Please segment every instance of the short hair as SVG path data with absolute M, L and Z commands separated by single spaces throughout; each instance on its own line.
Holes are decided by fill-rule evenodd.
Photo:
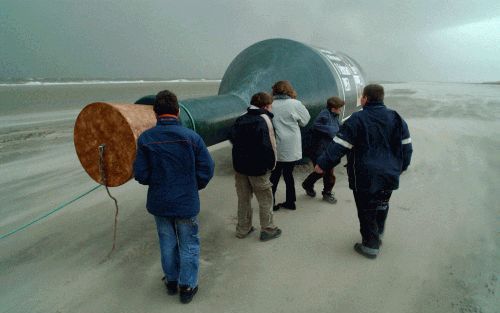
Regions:
M 297 94 L 293 87 L 289 81 L 277 81 L 272 87 L 272 92 L 273 96 L 276 95 L 286 95 L 296 100 Z
M 262 108 L 272 103 L 274 101 L 273 100 L 272 96 L 265 92 L 260 92 L 255 94 L 254 94 L 251 99 L 250 104 L 259 108 Z
M 344 101 L 338 97 L 335 96 L 330 98 L 327 101 L 327 107 L 329 110 L 333 108 L 338 109 L 344 106 L 345 105 L 345 101 Z
M 171 114 L 176 115 L 179 111 L 179 106 L 177 96 L 173 93 L 168 90 L 163 90 L 156 95 L 153 108 L 154 112 L 158 115 L 167 114 Z
M 384 100 L 384 89 L 381 85 L 375 84 L 370 84 L 366 86 L 365 85 L 363 92 L 363 96 L 367 97 L 367 102 L 379 102 Z

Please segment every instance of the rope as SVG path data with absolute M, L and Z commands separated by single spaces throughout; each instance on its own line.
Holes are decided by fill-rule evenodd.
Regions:
M 103 184 L 104 185 L 108 195 L 113 201 L 114 199 L 115 207 L 114 229 L 113 234 L 113 243 L 112 248 L 108 255 L 108 257 L 110 256 L 115 249 L 116 245 L 116 236 L 117 230 L 118 216 L 119 210 L 118 203 L 116 198 L 112 196 L 107 185 L 106 180 L 105 170 L 104 159 L 105 144 L 102 144 L 98 147 L 99 151 L 99 170 L 101 178 L 101 184 Z
M 196 127 L 194 119 L 192 115 L 188 109 L 183 105 L 180 103 L 179 102 L 179 106 L 185 110 L 188 116 L 191 121 L 192 127 L 193 127 L 193 131 L 197 132 L 196 131 Z
M 15 229 L 8 233 L 1 235 L 0 236 L 0 240 L 8 237 L 36 223 L 41 220 L 46 218 L 56 212 L 62 209 L 72 203 L 82 198 L 100 187 L 101 187 L 101 185 L 97 185 L 91 189 L 81 194 L 75 198 L 62 204 L 54 209 L 45 214 L 30 222 L 22 226 Z
M 101 185 L 96 186 L 73 199 L 62 204 L 54 209 L 30 222 L 9 232 L 5 234 L 0 235 L 0 240 L 4 239 L 30 226 L 60 210 L 72 203 L 78 200 L 104 185 L 106 189 L 107 193 L 110 198 L 114 200 L 115 206 L 114 230 L 113 239 L 113 245 L 111 250 L 108 256 L 115 250 L 116 244 L 116 239 L 118 216 L 119 210 L 118 203 L 116 198 L 112 196 L 106 183 L 106 179 L 104 163 L 104 158 L 105 144 L 102 144 L 98 147 L 99 151 L 99 170 L 101 178 Z

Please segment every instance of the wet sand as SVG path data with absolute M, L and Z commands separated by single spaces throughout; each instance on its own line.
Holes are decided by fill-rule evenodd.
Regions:
M 216 175 L 207 188 L 201 192 L 202 211 L 200 215 L 201 250 L 200 290 L 190 305 L 181 305 L 177 297 L 168 296 L 160 280 L 162 276 L 154 220 L 145 210 L 146 188 L 132 181 L 110 191 L 118 198 L 120 209 L 116 251 L 108 258 L 113 234 L 114 204 L 102 188 L 27 229 L 0 241 L 0 312 L 351 312 L 499 312 L 500 202 L 498 170 L 500 166 L 500 140 L 499 109 L 471 110 L 474 114 L 463 116 L 454 106 L 440 107 L 429 98 L 426 107 L 405 87 L 389 86 L 387 104 L 392 100 L 409 123 L 415 152 L 410 168 L 401 178 L 400 190 L 394 191 L 381 254 L 375 261 L 362 258 L 351 249 L 360 238 L 355 207 L 344 167 L 336 167 L 337 183 L 335 190 L 339 202 L 333 205 L 307 197 L 299 185 L 312 168 L 309 164 L 296 168 L 297 211 L 276 211 L 275 222 L 284 232 L 280 238 L 264 243 L 258 241 L 258 232 L 243 240 L 235 238 L 236 200 L 229 144 L 225 142 L 210 148 L 216 163 Z M 4 217 L 0 223 L 2 234 L 24 221 L 29 220 L 95 186 L 80 167 L 70 142 L 58 142 L 32 157 L 1 164 L 0 181 Z M 277 195 L 278 202 L 284 199 L 284 184 L 281 180 Z M 412 107 L 405 111 L 405 104 L 412 100 Z M 254 215 L 254 226 L 258 226 L 258 215 Z

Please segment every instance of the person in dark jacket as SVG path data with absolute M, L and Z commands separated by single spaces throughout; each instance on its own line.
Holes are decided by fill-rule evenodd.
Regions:
M 354 250 L 363 256 L 374 259 L 378 255 L 389 207 L 389 201 L 393 190 L 399 189 L 399 175 L 409 167 L 412 153 L 411 139 L 407 124 L 396 111 L 388 109 L 384 104 L 384 90 L 382 86 L 374 84 L 364 87 L 361 103 L 363 110 L 352 114 L 350 118 L 346 120 L 324 153 L 318 158 L 315 170 L 319 174 L 330 169 L 339 163 L 342 156 L 347 154 L 347 169 L 349 180 L 349 186 L 353 191 L 358 213 L 362 243 L 355 243 Z
M 270 180 L 270 174 L 276 164 L 276 145 L 274 132 L 271 120 L 273 116 L 271 112 L 273 99 L 269 94 L 262 92 L 252 95 L 251 104 L 246 113 L 237 119 L 231 130 L 230 139 L 233 145 L 232 150 L 233 165 L 235 172 L 235 183 L 238 200 L 238 222 L 236 228 L 236 237 L 245 238 L 256 229 L 252 225 L 252 212 L 251 203 L 252 193 L 256 196 L 259 206 L 259 213 L 261 230 L 260 240 L 265 241 L 279 237 L 282 231 L 273 224 L 273 201 L 272 184 Z
M 137 153 L 134 168 L 135 179 L 141 184 L 148 185 L 147 203 L 146 208 L 154 217 L 156 222 L 161 253 L 161 261 L 168 294 L 172 295 L 176 294 L 179 287 L 181 303 L 189 303 L 198 290 L 198 278 L 200 245 L 198 231 L 198 220 L 197 216 L 200 210 L 200 203 L 198 190 L 205 188 L 213 176 L 214 172 L 214 163 L 201 137 L 193 131 L 182 126 L 179 121 L 179 107 L 176 95 L 166 89 L 155 96 L 154 111 L 157 117 L 157 125 L 138 136 Z
M 309 156 L 315 167 L 318 156 L 323 152 L 339 130 L 340 125 L 339 116 L 341 109 L 346 103 L 338 97 L 332 97 L 327 100 L 326 108 L 321 111 L 316 118 L 311 128 L 312 136 L 312 147 L 308 149 L 311 151 Z M 315 197 L 316 193 L 314 189 L 314 184 L 321 178 L 323 178 L 323 188 L 322 195 L 324 200 L 330 203 L 335 204 L 337 201 L 332 190 L 335 184 L 336 178 L 334 174 L 334 169 L 333 166 L 330 170 L 322 174 L 317 173 L 314 171 L 305 179 L 302 185 L 308 196 Z

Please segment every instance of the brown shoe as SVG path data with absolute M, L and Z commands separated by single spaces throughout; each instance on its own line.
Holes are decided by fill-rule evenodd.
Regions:
M 243 239 L 247 237 L 254 231 L 255 231 L 255 228 L 252 226 L 246 234 L 242 234 L 237 232 L 235 236 L 240 239 Z
M 277 238 L 281 235 L 282 231 L 278 228 L 276 228 L 269 230 L 265 230 L 261 231 L 260 236 L 260 240 L 262 241 L 266 241 L 271 240 Z

